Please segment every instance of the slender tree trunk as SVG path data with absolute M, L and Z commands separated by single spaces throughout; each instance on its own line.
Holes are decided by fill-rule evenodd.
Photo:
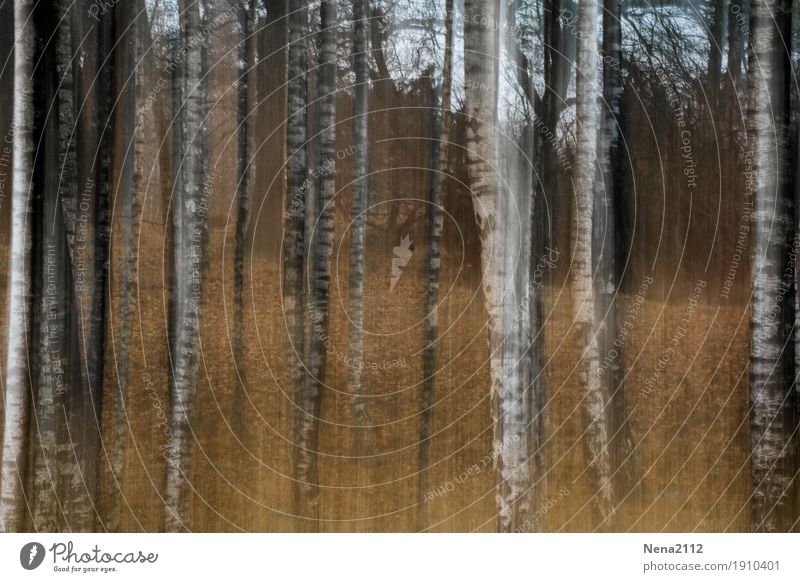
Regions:
M 31 307 L 31 260 L 32 216 L 30 204 L 34 148 L 33 135 L 33 63 L 36 34 L 32 12 L 32 4 L 23 0 L 16 0 L 14 4 L 14 52 L 13 167 L 11 205 L 11 253 L 9 267 L 8 307 L 6 344 L 7 354 L 6 365 L 2 458 L 0 469 L 0 532 L 13 532 L 22 530 L 26 514 L 26 504 L 23 493 L 23 485 L 27 471 L 30 392 L 28 377 L 28 324 Z
M 118 349 L 115 353 L 116 371 L 116 394 L 114 409 L 110 460 L 113 483 L 106 527 L 110 531 L 119 531 L 123 501 L 124 467 L 129 435 L 128 397 L 130 349 L 138 274 L 138 236 L 141 212 L 138 200 L 143 178 L 141 166 L 144 148 L 144 116 L 151 114 L 148 110 L 137 116 L 137 97 L 143 86 L 145 62 L 140 60 L 143 32 L 146 20 L 141 0 L 134 0 L 128 3 L 116 5 L 121 30 L 126 32 L 115 56 L 116 72 L 114 84 L 120 105 L 114 111 L 114 143 L 122 158 L 118 190 L 114 199 L 121 199 L 121 215 L 122 235 L 120 243 L 123 260 L 123 270 L 121 284 L 122 302 L 119 317 Z
M 239 7 L 239 24 L 240 28 L 238 93 L 237 110 L 238 131 L 237 174 L 237 211 L 234 258 L 234 302 L 233 347 L 234 363 L 237 374 L 232 413 L 236 434 L 242 434 L 246 428 L 243 424 L 246 389 L 245 369 L 246 365 L 243 331 L 244 301 L 245 249 L 249 230 L 250 192 L 253 170 L 251 162 L 253 136 L 251 128 L 253 121 L 251 109 L 256 102 L 255 96 L 256 84 L 256 0 L 250 0 L 248 5 L 243 1 Z
M 467 169 L 476 219 L 481 240 L 481 260 L 483 271 L 483 296 L 488 318 L 488 335 L 493 423 L 493 454 L 496 469 L 498 518 L 497 527 L 499 531 L 511 531 L 523 526 L 529 512 L 529 480 L 527 436 L 529 410 L 518 358 L 522 351 L 519 323 L 513 319 L 518 309 L 517 275 L 504 248 L 508 237 L 510 201 L 511 192 L 505 187 L 499 192 L 497 169 L 502 160 L 498 160 L 496 138 L 499 43 L 499 27 L 487 27 L 480 22 L 505 22 L 501 9 L 505 5 L 466 0 L 464 11 L 472 17 L 465 19 L 464 41 L 465 61 L 465 107 L 467 119 Z
M 610 455 L 616 506 L 624 499 L 638 480 L 634 474 L 634 463 L 621 365 L 623 348 L 618 343 L 617 310 L 616 299 L 619 291 L 618 264 L 620 258 L 616 220 L 622 184 L 621 140 L 620 131 L 622 98 L 621 47 L 622 42 L 620 4 L 619 0 L 604 0 L 603 24 L 603 106 L 600 111 L 600 125 L 598 139 L 599 178 L 595 182 L 594 229 L 594 250 L 595 320 L 600 360 L 602 364 L 600 371 L 601 390 L 608 398 L 608 413 L 610 430 Z
M 608 528 L 614 510 L 609 453 L 608 396 L 600 379 L 600 366 L 597 336 L 595 295 L 592 283 L 592 243 L 594 202 L 594 186 L 596 175 L 597 145 L 599 130 L 598 99 L 600 92 L 597 76 L 598 53 L 597 48 L 598 14 L 598 0 L 580 0 L 578 4 L 577 66 L 577 130 L 574 179 L 575 205 L 573 214 L 571 287 L 573 306 L 573 320 L 580 352 L 577 377 L 582 394 L 582 406 L 587 426 L 584 435 L 595 525 L 600 528 Z
M 371 432 L 370 428 L 371 418 L 368 408 L 369 400 L 362 385 L 364 348 L 364 276 L 367 210 L 368 206 L 368 127 L 369 63 L 370 59 L 368 35 L 369 26 L 368 13 L 368 0 L 353 0 L 353 56 L 355 76 L 353 115 L 353 178 L 350 240 L 348 316 L 349 324 L 348 332 L 349 350 L 347 362 L 347 385 L 351 395 L 351 412 L 355 433 L 353 454 L 367 457 Z M 365 488 L 358 491 L 360 512 L 366 513 L 366 502 L 368 494 Z M 368 458 L 358 459 L 358 486 L 364 486 L 363 464 Z
M 329 295 L 335 212 L 335 101 L 337 66 L 337 13 L 335 0 L 321 0 L 320 61 L 320 76 L 318 85 L 319 105 L 317 123 L 320 157 L 327 166 L 319 177 L 317 190 L 318 220 L 314 228 L 310 245 L 311 279 L 309 314 L 312 324 L 308 348 L 308 372 L 300 405 L 300 415 L 298 422 L 297 443 L 299 450 L 295 477 L 296 481 L 298 508 L 307 520 L 303 527 L 314 530 L 319 529 L 319 493 L 317 461 L 321 391 L 325 386 L 326 344 L 329 340 Z
M 575 54 L 575 36 L 561 29 L 561 12 L 567 4 L 567 0 L 544 0 L 544 70 L 545 84 L 541 115 L 537 124 L 541 146 L 542 190 L 551 210 L 550 217 L 551 223 L 543 243 L 557 250 L 560 246 L 562 233 L 567 232 L 568 205 L 563 202 L 560 174 L 569 169 L 568 163 L 565 159 L 563 147 L 558 140 L 558 126 L 563 110 L 572 73 L 572 64 Z
M 283 253 L 283 304 L 289 343 L 286 358 L 292 393 L 290 432 L 293 471 L 298 472 L 300 463 L 305 461 L 306 455 L 303 449 L 299 418 L 303 410 L 305 353 L 303 307 L 303 268 L 305 253 L 305 222 L 308 187 L 307 148 L 307 115 L 308 97 L 307 88 L 308 54 L 307 40 L 308 32 L 307 0 L 295 0 L 290 3 L 289 25 L 287 107 L 287 200 L 285 210 Z M 294 514 L 299 517 L 303 514 L 300 504 L 300 484 L 296 482 L 292 486 L 292 505 Z
M 367 150 L 368 134 L 369 54 L 367 8 L 367 0 L 353 0 L 353 37 L 354 69 L 356 74 L 353 121 L 353 188 L 350 233 L 349 298 L 349 337 L 348 386 L 352 396 L 351 404 L 353 420 L 357 429 L 356 450 L 363 453 L 366 431 L 370 418 L 367 408 L 367 400 L 362 393 L 362 368 L 364 348 L 363 326 L 364 322 L 364 309 L 363 305 L 366 216 L 368 201 L 368 154 Z
M 794 520 L 789 494 L 797 463 L 797 440 L 793 436 L 793 409 L 797 395 L 793 385 L 792 361 L 786 348 L 789 338 L 787 325 L 792 323 L 791 303 L 783 296 L 793 293 L 794 275 L 787 276 L 789 253 L 797 250 L 792 234 L 792 214 L 789 166 L 789 59 L 783 41 L 789 37 L 791 6 L 789 0 L 754 0 L 752 4 L 751 36 L 749 60 L 749 145 L 753 153 L 755 187 L 754 234 L 750 364 L 752 462 L 752 526 L 755 531 L 786 532 Z
M 432 80 L 432 122 L 431 163 L 428 212 L 428 240 L 426 304 L 425 347 L 423 353 L 423 377 L 421 393 L 418 462 L 419 476 L 417 498 L 418 507 L 417 520 L 417 529 L 422 530 L 430 524 L 429 504 L 425 497 L 430 488 L 431 443 L 433 407 L 436 384 L 435 378 L 438 361 L 438 309 L 441 262 L 441 244 L 443 229 L 442 202 L 447 175 L 453 52 L 453 18 L 454 0 L 445 0 L 445 48 L 442 71 L 441 104 L 438 103 L 438 89 Z
M 206 157 L 204 131 L 205 97 L 202 82 L 203 74 L 202 59 L 203 47 L 197 36 L 201 29 L 200 0 L 186 0 L 182 5 L 181 29 L 183 58 L 181 124 L 181 150 L 183 154 L 180 167 L 181 180 L 180 205 L 174 209 L 174 244 L 179 248 L 180 260 L 174 272 L 176 292 L 173 301 L 177 301 L 176 318 L 173 322 L 174 349 L 171 354 L 172 373 L 170 379 L 171 416 L 170 422 L 172 442 L 167 454 L 165 527 L 167 531 L 181 531 L 190 529 L 190 489 L 192 478 L 192 451 L 194 439 L 191 426 L 197 382 L 199 340 L 206 230 L 205 218 L 211 186 L 205 181 L 204 161 Z
M 708 82 L 708 94 L 712 108 L 718 102 L 719 92 L 721 88 L 722 60 L 722 56 L 724 52 L 723 36 L 724 32 L 725 16 L 727 5 L 726 0 L 714 0 L 709 8 L 710 12 L 710 17 L 708 27 L 709 57 L 707 74 Z
M 730 82 L 734 90 L 734 96 L 739 89 L 741 81 L 744 55 L 744 36 L 742 23 L 747 23 L 746 14 L 746 3 L 742 0 L 730 0 L 728 12 L 727 16 L 728 20 L 728 49 L 727 68 L 729 79 L 725 80 Z
M 58 410 L 63 406 L 63 395 L 67 390 L 68 377 L 65 371 L 68 349 L 70 295 L 69 260 L 60 197 L 69 195 L 74 187 L 74 152 L 69 144 L 73 125 L 69 63 L 71 55 L 71 30 L 67 3 L 59 2 L 55 15 L 43 10 L 43 29 L 55 35 L 56 41 L 48 45 L 42 57 L 42 85 L 39 91 L 43 96 L 44 111 L 57 112 L 42 119 L 41 111 L 35 116 L 37 128 L 43 121 L 43 134 L 34 171 L 34 182 L 38 184 L 35 197 L 36 233 L 33 242 L 36 270 L 33 276 L 33 295 L 36 299 L 34 338 L 37 346 L 36 402 L 32 408 L 31 439 L 33 443 L 32 524 L 36 531 L 58 531 L 60 524 L 59 511 L 57 431 Z M 67 90 L 58 90 L 63 81 Z M 63 24 L 55 29 L 59 20 Z M 63 96 L 67 103 L 60 103 Z

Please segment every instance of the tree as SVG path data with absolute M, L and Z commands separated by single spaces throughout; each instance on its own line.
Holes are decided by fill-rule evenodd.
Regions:
M 205 244 L 206 210 L 211 187 L 204 179 L 206 154 L 204 130 L 203 43 L 199 0 L 183 0 L 181 24 L 182 49 L 184 56 L 182 73 L 181 142 L 180 189 L 175 194 L 176 202 L 173 212 L 173 242 L 177 259 L 173 271 L 175 290 L 173 300 L 176 304 L 176 317 L 172 323 L 174 342 L 171 354 L 171 375 L 170 380 L 172 449 L 167 463 L 166 486 L 166 531 L 182 531 L 190 528 L 189 493 L 192 471 L 192 452 L 193 438 L 191 422 L 197 385 L 198 355 L 202 292 L 202 274 Z
M 286 140 L 287 144 L 286 170 L 287 174 L 287 201 L 285 207 L 285 217 L 283 251 L 283 307 L 289 342 L 287 358 L 294 410 L 290 417 L 292 449 L 292 465 L 295 469 L 305 458 L 302 448 L 299 417 L 303 410 L 301 406 L 304 390 L 304 365 L 303 268 L 305 253 L 305 222 L 308 185 L 307 152 L 307 113 L 308 99 L 307 86 L 308 52 L 307 46 L 308 26 L 308 3 L 304 0 L 290 3 L 289 25 Z M 295 481 L 292 486 L 292 506 L 296 516 L 301 514 L 300 483 Z
M 110 463 L 114 484 L 111 488 L 106 527 L 111 531 L 119 531 L 123 498 L 122 488 L 129 430 L 128 397 L 130 349 L 138 272 L 138 254 L 141 207 L 138 194 L 143 184 L 142 161 L 146 129 L 144 119 L 148 112 L 137 115 L 138 96 L 144 85 L 144 62 L 140 61 L 144 30 L 147 25 L 146 14 L 141 0 L 115 6 L 122 30 L 126 31 L 121 44 L 115 53 L 115 87 L 120 105 L 114 109 L 114 145 L 123 153 L 115 201 L 121 198 L 120 218 L 122 235 L 120 243 L 123 260 L 123 270 L 120 282 L 122 301 L 119 318 L 118 349 L 115 353 L 116 383 Z
M 610 364 L 601 372 L 602 393 L 607 396 L 610 437 L 609 442 L 615 499 L 614 504 L 618 506 L 630 491 L 634 482 L 634 465 L 623 379 L 621 371 L 622 347 L 618 345 L 617 300 L 619 289 L 618 265 L 621 260 L 617 222 L 621 195 L 623 166 L 622 161 L 621 125 L 623 88 L 622 79 L 622 42 L 620 0 L 605 0 L 603 15 L 603 83 L 598 144 L 599 175 L 595 183 L 593 259 L 596 327 L 599 354 L 604 363 L 608 357 Z
M 594 203 L 594 189 L 599 131 L 598 98 L 601 94 L 597 77 L 598 54 L 597 43 L 598 17 L 598 0 L 580 0 L 578 4 L 577 46 L 576 111 L 577 124 L 576 133 L 574 184 L 575 207 L 573 211 L 572 241 L 571 298 L 573 305 L 573 324 L 576 330 L 577 347 L 580 352 L 577 377 L 582 395 L 582 406 L 587 427 L 583 436 L 588 459 L 594 520 L 597 525 L 608 527 L 607 521 L 614 512 L 609 454 L 608 395 L 600 378 L 600 361 L 598 348 L 595 293 L 592 282 L 592 243 Z
M 253 137 L 251 108 L 255 102 L 256 79 L 254 73 L 256 65 L 256 0 L 249 0 L 249 6 L 244 1 L 238 6 L 240 35 L 239 42 L 239 75 L 237 83 L 238 98 L 237 104 L 238 137 L 237 160 L 237 210 L 234 257 L 234 307 L 233 354 L 236 359 L 237 383 L 232 417 L 240 429 L 243 418 L 242 405 L 246 388 L 244 372 L 245 368 L 245 356 L 243 335 L 245 247 L 249 228 L 249 221 L 252 173 L 251 157 Z
M 493 425 L 493 454 L 496 469 L 498 520 L 498 531 L 511 531 L 524 526 L 530 512 L 528 451 L 529 405 L 520 362 L 523 351 L 521 327 L 515 315 L 520 309 L 521 298 L 519 284 L 526 274 L 514 269 L 510 260 L 525 235 L 509 219 L 518 191 L 497 183 L 500 159 L 497 155 L 497 122 L 499 58 L 499 27 L 485 24 L 501 22 L 499 7 L 474 0 L 465 2 L 465 23 L 464 34 L 466 141 L 467 170 L 475 215 L 480 236 L 483 298 L 488 318 L 488 339 Z
M 447 169 L 452 83 L 453 37 L 453 0 L 445 0 L 445 45 L 442 71 L 441 104 L 438 103 L 438 89 L 432 84 L 432 116 L 431 163 L 428 212 L 428 244 L 427 265 L 428 275 L 426 297 L 425 347 L 423 353 L 423 374 L 420 417 L 418 463 L 419 479 L 417 498 L 418 508 L 417 529 L 421 530 L 429 523 L 428 504 L 425 496 L 430 488 L 431 443 L 433 407 L 436 385 L 435 378 L 438 359 L 438 343 L 439 339 L 438 318 L 439 285 L 441 265 L 441 244 L 443 229 L 443 218 L 441 210 Z
M 57 39 L 46 48 L 43 59 L 41 92 L 49 110 L 56 113 L 45 118 L 37 165 L 34 169 L 34 213 L 42 219 L 36 221 L 36 231 L 33 243 L 34 255 L 33 292 L 38 307 L 34 312 L 33 336 L 37 347 L 34 369 L 38 370 L 35 380 L 35 401 L 32 407 L 31 440 L 34 444 L 31 518 L 35 531 L 59 531 L 59 509 L 58 426 L 64 403 L 64 394 L 75 388 L 71 383 L 69 336 L 75 330 L 71 327 L 72 291 L 71 266 L 61 202 L 64 198 L 74 199 L 75 179 L 74 144 L 71 137 L 73 127 L 71 51 L 71 15 L 69 6 L 64 2 L 59 2 L 56 15 L 45 14 L 44 29 L 54 31 Z M 65 23 L 56 29 L 54 23 L 58 21 Z
M 370 417 L 367 408 L 367 399 L 363 393 L 362 383 L 364 346 L 364 274 L 366 227 L 366 218 L 368 206 L 368 112 L 369 78 L 368 7 L 367 0 L 353 0 L 353 55 L 355 76 L 353 126 L 353 194 L 350 230 L 349 298 L 348 305 L 349 332 L 348 387 L 352 395 L 352 413 L 357 433 L 355 450 L 363 453 Z
M 754 181 L 752 305 L 751 320 L 750 375 L 752 460 L 752 528 L 757 531 L 788 531 L 795 517 L 787 509 L 791 484 L 795 476 L 797 457 L 793 412 L 796 396 L 793 386 L 792 358 L 787 349 L 794 317 L 790 301 L 783 298 L 795 283 L 794 275 L 787 279 L 786 273 L 794 268 L 789 264 L 793 232 L 789 151 L 789 57 L 784 43 L 791 30 L 791 3 L 786 0 L 754 0 L 751 6 L 751 33 L 749 54 L 748 147 L 752 152 Z
M 32 185 L 34 142 L 33 129 L 33 65 L 37 34 L 34 22 L 32 5 L 24 0 L 16 0 L 14 4 L 14 65 L 13 138 L 12 211 L 11 256 L 9 266 L 9 293 L 6 340 L 7 344 L 2 457 L 0 469 L 0 532 L 22 531 L 26 512 L 23 486 L 26 475 L 29 449 L 27 436 L 30 401 L 28 374 L 28 324 L 31 308 L 31 243 L 33 223 L 30 201 Z
M 327 168 L 320 173 L 317 184 L 317 221 L 313 228 L 310 242 L 309 311 L 311 327 L 307 352 L 308 371 L 300 404 L 298 437 L 299 457 L 296 469 L 298 508 L 307 521 L 305 527 L 318 528 L 319 508 L 319 492 L 317 466 L 317 456 L 321 391 L 325 385 L 325 371 L 329 325 L 329 297 L 334 226 L 335 197 L 335 100 L 337 69 L 337 9 L 335 0 L 322 0 L 320 9 L 319 64 L 317 127 L 320 158 Z

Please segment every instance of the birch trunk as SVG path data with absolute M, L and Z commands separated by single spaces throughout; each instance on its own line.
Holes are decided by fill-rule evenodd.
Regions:
M 364 277 L 366 222 L 368 203 L 368 110 L 369 76 L 368 9 L 367 0 L 353 0 L 353 55 L 355 76 L 353 124 L 353 187 L 350 233 L 349 282 L 348 316 L 349 322 L 349 350 L 347 384 L 351 395 L 351 410 L 356 432 L 354 452 L 363 454 L 368 440 L 370 417 L 368 409 L 368 399 L 363 392 L 362 378 L 363 374 L 364 338 L 363 330 L 364 322 Z
M 122 302 L 119 317 L 118 349 L 115 353 L 116 371 L 116 383 L 110 460 L 113 483 L 110 493 L 110 505 L 105 526 L 110 531 L 119 531 L 123 501 L 124 466 L 128 442 L 128 394 L 131 340 L 138 275 L 138 257 L 135 249 L 139 248 L 138 236 L 141 212 L 137 197 L 143 180 L 141 167 L 144 148 L 144 117 L 150 114 L 148 110 L 137 116 L 137 102 L 143 83 L 145 61 L 140 60 L 144 24 L 146 20 L 141 0 L 134 0 L 128 3 L 117 5 L 118 18 L 125 36 L 121 38 L 115 56 L 117 74 L 114 83 L 119 104 L 114 112 L 115 148 L 122 153 L 122 165 L 115 199 L 121 199 L 121 216 L 122 234 L 120 243 L 123 260 L 123 270 L 121 284 Z
M 488 335 L 493 423 L 493 453 L 497 483 L 498 531 L 511 531 L 524 526 L 529 511 L 528 456 L 527 446 L 528 410 L 519 359 L 522 349 L 518 321 L 514 320 L 521 300 L 518 277 L 510 261 L 513 252 L 505 253 L 506 242 L 520 245 L 522 233 L 517 232 L 514 239 L 509 239 L 508 222 L 513 206 L 509 198 L 513 195 L 504 184 L 502 191 L 498 186 L 498 160 L 496 136 L 499 60 L 499 26 L 487 26 L 479 23 L 505 22 L 506 3 L 493 4 L 469 0 L 465 2 L 464 48 L 465 52 L 465 107 L 467 119 L 467 168 L 474 209 L 481 242 L 482 285 L 485 306 L 488 316 Z
M 607 528 L 614 512 L 609 454 L 608 395 L 600 378 L 600 366 L 595 315 L 596 311 L 595 297 L 592 280 L 592 241 L 597 152 L 599 129 L 598 100 L 600 93 L 597 76 L 598 66 L 597 34 L 599 4 L 597 0 L 579 0 L 578 7 L 576 103 L 577 128 L 574 182 L 575 207 L 573 211 L 571 289 L 573 308 L 573 322 L 576 333 L 580 358 L 577 370 L 577 377 L 582 395 L 581 401 L 587 427 L 583 436 L 588 463 L 588 469 L 595 527 Z
M 439 89 L 432 85 L 432 130 L 430 183 L 428 213 L 428 241 L 426 302 L 425 347 L 423 353 L 423 377 L 421 393 L 418 462 L 419 479 L 417 497 L 418 508 L 417 529 L 421 530 L 428 526 L 430 519 L 429 504 L 425 497 L 430 489 L 431 444 L 433 405 L 435 397 L 439 331 L 438 326 L 438 309 L 441 262 L 441 243 L 443 231 L 442 204 L 447 171 L 452 77 L 453 43 L 453 22 L 454 0 L 445 0 L 445 48 L 442 71 L 441 105 L 438 96 Z
M 24 0 L 16 0 L 14 4 L 14 38 L 13 161 L 11 205 L 11 253 L 9 267 L 8 306 L 6 340 L 7 346 L 2 457 L 0 468 L 0 532 L 15 532 L 23 530 L 26 510 L 23 488 L 27 468 L 28 450 L 28 428 L 30 397 L 28 375 L 28 324 L 31 306 L 31 261 L 32 217 L 30 205 L 34 148 L 33 135 L 33 63 L 36 32 L 32 16 L 32 4 Z
M 326 344 L 329 340 L 329 294 L 334 227 L 335 195 L 335 100 L 337 67 L 337 13 L 335 0 L 321 0 L 319 50 L 320 64 L 317 129 L 320 157 L 327 168 L 319 176 L 317 191 L 318 220 L 314 226 L 309 244 L 311 269 L 309 280 L 311 286 L 309 312 L 311 327 L 307 356 L 308 360 L 308 372 L 300 404 L 296 444 L 299 448 L 295 471 L 297 508 L 306 520 L 302 527 L 314 530 L 319 529 L 319 493 L 317 461 L 321 391 L 325 386 Z
M 234 292 L 233 353 L 235 368 L 237 372 L 236 385 L 233 401 L 232 417 L 236 433 L 241 434 L 247 428 L 243 425 L 244 415 L 244 405 L 247 387 L 245 375 L 246 357 L 243 338 L 245 253 L 250 219 L 250 193 L 253 170 L 251 166 L 251 157 L 253 137 L 252 133 L 253 118 L 250 111 L 256 102 L 255 94 L 256 86 L 255 69 L 256 65 L 256 0 L 250 0 L 249 5 L 243 2 L 239 7 L 240 40 L 239 45 L 239 68 L 237 112 L 238 127 L 237 178 L 237 211 L 234 258 Z
M 293 471 L 297 473 L 299 464 L 304 458 L 301 441 L 299 417 L 303 410 L 305 345 L 304 336 L 303 301 L 303 268 L 305 253 L 305 221 L 308 189 L 307 146 L 307 115 L 308 97 L 307 88 L 308 54 L 307 42 L 308 32 L 308 4 L 306 0 L 295 0 L 290 3 L 289 16 L 289 26 L 287 102 L 287 199 L 285 207 L 285 218 L 283 252 L 283 304 L 289 343 L 286 357 L 292 401 L 290 417 L 290 433 Z M 296 480 L 292 485 L 292 509 L 296 516 L 301 516 L 299 493 L 300 485 Z
M 170 531 L 190 530 L 190 490 L 192 479 L 192 451 L 194 439 L 191 426 L 197 382 L 199 336 L 203 281 L 203 268 L 206 231 L 205 217 L 211 193 L 210 185 L 205 182 L 204 161 L 206 157 L 203 120 L 205 108 L 203 77 L 203 43 L 198 41 L 201 24 L 199 0 L 186 0 L 182 7 L 181 32 L 183 53 L 181 119 L 181 189 L 178 206 L 174 210 L 174 244 L 178 249 L 180 262 L 174 269 L 175 285 L 176 317 L 173 323 L 174 348 L 171 357 L 172 372 L 170 379 L 171 418 L 170 422 L 172 441 L 167 453 L 165 530 Z
M 789 123 L 789 61 L 783 42 L 789 37 L 791 4 L 786 0 L 754 0 L 751 6 L 751 38 L 749 60 L 748 146 L 752 148 L 755 189 L 753 269 L 750 364 L 752 466 L 752 527 L 754 531 L 785 532 L 791 527 L 793 519 L 789 489 L 796 470 L 797 443 L 793 435 L 792 409 L 797 392 L 792 389 L 793 376 L 786 346 L 788 340 L 787 327 L 792 321 L 790 301 L 784 300 L 794 281 L 786 275 L 790 251 L 793 247 L 788 143 Z

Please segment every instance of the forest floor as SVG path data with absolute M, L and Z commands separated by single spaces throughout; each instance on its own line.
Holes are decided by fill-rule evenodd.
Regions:
M 624 531 L 747 531 L 749 527 L 749 397 L 747 379 L 748 320 L 746 306 L 725 305 L 704 296 L 690 311 L 690 297 L 665 303 L 644 294 L 620 298 L 618 321 L 632 324 L 622 340 L 625 394 L 633 449 L 631 468 L 642 480 L 621 506 L 616 527 Z M 294 531 L 299 521 L 291 516 L 288 421 L 293 407 L 287 388 L 288 356 L 277 266 L 257 257 L 247 264 L 244 356 L 232 356 L 232 244 L 229 236 L 223 254 L 222 239 L 211 242 L 202 326 L 200 376 L 194 422 L 193 529 L 200 531 Z M 331 296 L 331 348 L 322 400 L 319 458 L 321 531 L 412 531 L 416 529 L 418 474 L 417 464 L 424 295 L 424 251 L 417 250 L 391 292 L 391 249 L 370 249 L 365 292 L 365 391 L 371 395 L 369 410 L 375 427 L 363 450 L 354 450 L 347 389 L 347 245 L 334 249 L 335 281 Z M 485 312 L 477 285 L 460 277 L 457 263 L 444 257 L 440 299 L 441 348 L 433 418 L 431 489 L 428 528 L 435 531 L 492 531 L 496 528 Z M 125 464 L 123 530 L 159 530 L 163 514 L 164 452 L 169 449 L 169 435 L 160 416 L 169 405 L 167 341 L 168 299 L 162 230 L 145 224 L 142 239 L 137 306 L 132 339 L 128 415 L 132 433 Z M 592 531 L 590 495 L 585 468 L 580 388 L 574 372 L 578 354 L 571 339 L 569 295 L 550 287 L 543 295 L 547 321 L 543 355 L 546 404 L 544 409 L 543 478 L 538 502 L 539 528 L 545 531 Z M 111 421 L 114 373 L 108 372 L 103 421 Z M 104 465 L 101 518 L 110 480 L 106 461 Z M 116 329 L 120 290 L 115 287 L 111 326 Z M 5 298 L 5 280 L 0 282 L 0 294 Z

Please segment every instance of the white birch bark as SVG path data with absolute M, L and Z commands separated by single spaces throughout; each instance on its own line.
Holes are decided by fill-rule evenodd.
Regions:
M 167 531 L 182 531 L 191 529 L 190 492 L 192 477 L 192 452 L 194 440 L 191 426 L 197 384 L 199 336 L 203 281 L 203 267 L 206 230 L 205 211 L 200 207 L 205 198 L 213 194 L 204 180 L 206 154 L 204 133 L 205 99 L 203 81 L 203 47 L 198 36 L 201 25 L 199 1 L 186 0 L 182 13 L 181 31 L 185 56 L 183 62 L 181 126 L 182 130 L 181 198 L 175 213 L 179 218 L 173 243 L 181 247 L 181 269 L 175 271 L 177 293 L 172 301 L 178 301 L 173 332 L 175 340 L 172 354 L 171 395 L 171 435 L 173 439 L 167 462 L 165 527 Z
M 600 366 L 595 315 L 596 311 L 592 274 L 592 252 L 594 197 L 599 127 L 598 98 L 600 94 L 598 79 L 598 54 L 597 41 L 599 0 L 580 0 L 578 4 L 577 57 L 576 67 L 577 119 L 574 185 L 575 203 L 572 228 L 571 298 L 573 303 L 573 320 L 580 352 L 577 377 L 582 395 L 581 401 L 587 427 L 583 436 L 589 464 L 588 469 L 595 523 L 596 527 L 608 527 L 608 520 L 614 513 L 609 452 L 608 415 L 608 398 L 600 378 Z
M 792 228 L 789 184 L 788 113 L 788 61 L 783 44 L 788 35 L 790 4 L 787 0 L 755 0 L 751 5 L 752 23 L 749 61 L 748 146 L 752 148 L 755 191 L 751 328 L 750 371 L 752 462 L 752 528 L 757 531 L 786 531 L 793 521 L 787 510 L 789 487 L 795 474 L 796 440 L 791 439 L 792 374 L 787 374 L 786 345 L 789 339 L 786 330 L 789 302 L 784 296 L 792 282 L 785 277 Z

